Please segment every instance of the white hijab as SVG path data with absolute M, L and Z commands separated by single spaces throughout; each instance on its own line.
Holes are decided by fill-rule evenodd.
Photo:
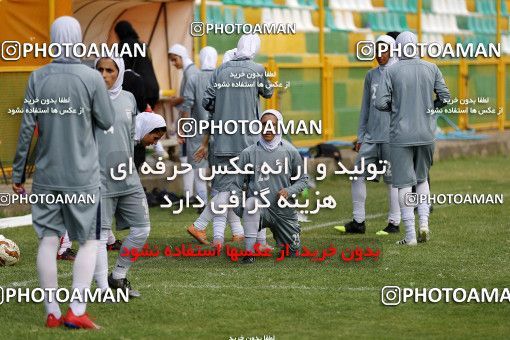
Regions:
M 50 31 L 51 41 L 53 43 L 62 44 L 67 43 L 76 44 L 82 42 L 82 34 L 80 25 L 78 21 L 74 18 L 70 16 L 63 16 L 58 18 L 52 23 Z M 62 47 L 62 54 L 54 59 L 55 61 L 62 62 L 78 62 L 81 60 L 79 58 L 72 55 L 66 56 L 64 52 L 66 50 Z
M 409 44 L 413 44 L 417 47 L 417 38 L 415 34 L 411 32 L 407 31 L 400 33 L 397 38 L 396 41 L 397 46 L 401 46 L 403 47 Z M 408 46 L 409 47 L 405 47 L 405 50 L 407 50 L 407 53 L 404 53 L 404 50 L 402 50 L 402 54 L 399 58 L 400 60 L 407 59 L 418 59 L 419 57 L 419 52 L 418 48 L 413 50 L 413 48 Z M 407 57 L 406 54 L 410 55 L 414 52 L 416 52 L 414 56 L 410 57 Z
M 118 76 L 116 80 L 110 89 L 108 89 L 108 93 L 111 100 L 113 100 L 117 98 L 122 90 L 122 87 L 125 70 L 125 66 L 124 61 L 122 58 L 112 57 L 108 59 L 112 59 L 115 64 L 117 65 L 118 71 Z M 100 59 L 102 59 L 103 58 L 99 58 L 95 60 L 94 68 L 98 69 L 97 68 L 97 65 Z
M 235 53 L 237 52 L 237 48 L 236 48 L 229 50 L 224 53 L 222 63 L 223 64 L 231 60 L 235 57 Z
M 135 141 L 141 141 L 145 135 L 149 134 L 152 131 L 157 128 L 166 127 L 166 123 L 164 119 L 161 115 L 150 112 L 145 111 L 145 112 L 140 113 L 136 116 L 135 137 Z
M 391 36 L 386 35 L 382 35 L 377 38 L 376 43 L 381 42 L 385 43 L 393 47 L 395 47 L 396 42 L 395 41 Z M 398 62 L 398 58 L 395 57 L 390 55 L 390 57 L 385 65 L 379 65 L 379 69 L 381 72 L 385 70 L 388 67 Z
M 280 144 L 282 139 L 282 137 L 281 133 L 279 133 L 275 134 L 274 138 L 269 142 L 266 141 L 263 137 L 262 132 L 259 138 L 259 143 L 264 150 L 271 152 L 275 150 Z M 262 120 L 262 117 L 267 114 L 271 114 L 275 116 L 276 116 L 278 124 L 282 124 L 280 123 L 284 121 L 283 120 L 282 114 L 278 111 L 273 109 L 269 109 L 265 111 L 264 111 L 260 119 Z M 273 127 L 276 128 L 278 132 L 278 126 Z
M 258 34 L 246 34 L 240 37 L 237 47 L 237 51 L 235 53 L 234 60 L 249 59 L 253 59 L 259 51 L 261 43 Z
M 187 50 L 183 45 L 179 44 L 175 44 L 170 47 L 168 53 L 177 55 L 181 57 L 183 61 L 183 70 L 185 70 L 189 65 L 193 64 L 193 62 L 190 58 Z
M 216 67 L 218 57 L 217 52 L 213 47 L 207 46 L 206 46 L 199 52 L 200 60 L 201 70 L 214 70 Z

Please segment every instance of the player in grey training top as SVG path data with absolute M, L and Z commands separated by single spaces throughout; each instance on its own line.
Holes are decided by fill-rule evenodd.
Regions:
M 184 101 L 181 107 L 182 117 L 194 119 L 198 125 L 200 121 L 208 121 L 209 117 L 209 113 L 201 105 L 203 96 L 217 63 L 217 53 L 215 49 L 209 46 L 205 46 L 200 52 L 200 65 L 201 71 L 190 76 L 185 85 L 183 92 Z M 185 139 L 186 153 L 188 156 L 188 163 L 191 164 L 194 170 L 194 181 L 196 194 L 207 204 L 207 187 L 206 182 L 199 177 L 199 168 L 205 169 L 208 168 L 208 162 L 205 158 L 198 162 L 195 162 L 192 156 L 199 148 L 203 138 L 203 134 L 197 133 L 196 135 Z
M 108 258 L 106 250 L 108 236 L 112 227 L 113 219 L 115 215 L 117 230 L 130 228 L 130 232 L 123 242 L 120 253 L 142 248 L 150 232 L 150 225 L 148 207 L 145 194 L 133 162 L 134 154 L 135 122 L 137 111 L 136 100 L 130 92 L 122 90 L 123 77 L 125 69 L 123 58 L 111 58 L 103 58 L 96 60 L 95 68 L 101 73 L 107 86 L 109 95 L 112 102 L 115 115 L 115 123 L 110 130 L 104 132 L 100 131 L 96 132 L 98 142 L 101 171 L 101 234 L 95 273 L 95 277 L 98 287 L 104 291 L 109 287 L 113 289 L 127 289 L 131 297 L 139 297 L 139 293 L 131 288 L 130 284 L 126 277 L 132 263 L 129 257 L 119 255 L 112 273 L 108 277 Z
M 170 101 L 170 105 L 175 105 L 175 107 L 179 112 L 179 116 L 182 117 L 184 112 L 190 108 L 184 105 L 185 101 L 184 93 L 190 78 L 199 73 L 199 71 L 189 56 L 187 49 L 182 44 L 175 44 L 170 47 L 169 52 L 170 60 L 175 67 L 183 70 L 183 74 L 180 86 L 180 93 L 179 97 L 172 97 Z M 193 184 L 194 172 L 188 172 L 183 175 L 183 188 L 184 194 L 188 193 L 191 197 L 193 193 Z M 193 155 L 187 154 L 187 147 L 184 140 L 184 143 L 181 147 L 181 155 L 180 159 L 181 163 L 189 163 Z M 179 137 L 179 140 L 182 144 L 183 139 Z
M 417 245 L 415 228 L 414 209 L 409 198 L 412 186 L 416 184 L 416 193 L 422 197 L 430 195 L 427 177 L 433 157 L 436 123 L 435 117 L 426 111 L 445 105 L 450 98 L 450 94 L 439 68 L 434 64 L 424 61 L 415 53 L 418 49 L 411 46 L 417 44 L 416 36 L 410 32 L 403 32 L 397 38 L 396 42 L 403 52 L 398 63 L 388 68 L 385 73 L 379 87 L 375 104 L 376 108 L 383 111 L 391 111 L 390 138 L 392 178 L 393 186 L 399 189 L 399 200 L 402 216 L 406 229 L 406 237 L 397 244 Z M 420 241 L 427 241 L 430 235 L 428 222 L 429 208 L 427 201 L 420 201 L 418 208 Z M 434 92 L 438 98 L 434 101 Z
M 13 166 L 13 190 L 18 193 L 24 192 L 23 184 L 23 174 L 32 135 L 37 123 L 39 135 L 37 142 L 33 194 L 51 195 L 94 195 L 94 204 L 51 204 L 38 203 L 32 205 L 33 224 L 40 241 L 37 258 L 37 267 L 41 288 L 58 288 L 56 256 L 60 237 L 68 230 L 70 239 L 79 241 L 80 245 L 74 264 L 72 287 L 83 291 L 90 287 L 96 260 L 99 232 L 100 170 L 94 128 L 107 129 L 114 123 L 113 110 L 103 81 L 98 73 L 81 63 L 80 59 L 73 56 L 60 55 L 51 63 L 35 71 L 30 75 L 25 96 L 24 112 L 19 134 L 18 144 Z M 48 327 L 58 327 L 65 321 L 68 326 L 78 328 L 98 328 L 85 313 L 86 303 L 72 302 L 66 316 L 62 318 L 60 308 L 54 297 L 46 296 L 44 304 L 46 310 Z M 76 44 L 82 41 L 81 29 L 78 21 L 71 17 L 60 17 L 51 25 L 51 42 L 59 44 Z
M 400 213 L 398 198 L 398 189 L 392 187 L 391 182 L 389 135 L 390 117 L 388 112 L 381 112 L 374 107 L 376 95 L 380 80 L 386 69 L 397 62 L 397 58 L 390 56 L 389 48 L 383 53 L 379 52 L 382 45 L 394 46 L 395 40 L 387 35 L 382 35 L 375 41 L 378 52 L 377 59 L 379 66 L 369 71 L 365 78 L 358 133 L 358 140 L 356 148 L 359 152 L 356 162 L 357 168 L 362 168 L 361 160 L 364 160 L 364 170 L 370 164 L 374 164 L 379 168 L 385 165 L 387 169 L 384 175 L 384 181 L 388 186 L 389 209 L 388 224 L 384 230 L 378 232 L 378 234 L 399 233 Z M 352 181 L 353 220 L 342 227 L 334 228 L 348 233 L 365 233 L 365 212 L 366 190 L 365 178 L 371 175 L 365 172 L 362 176 Z
M 237 156 L 245 148 L 257 141 L 258 136 L 247 133 L 242 133 L 240 121 L 248 122 L 259 119 L 259 96 L 270 98 L 273 92 L 273 88 L 266 77 L 264 67 L 253 60 L 260 47 L 260 38 L 256 35 L 243 35 L 240 39 L 233 59 L 223 64 L 216 69 L 205 92 L 202 103 L 205 109 L 211 113 L 210 120 L 216 125 L 223 125 L 230 120 L 236 121 L 238 129 L 234 134 L 220 134 L 213 130 L 214 142 L 214 166 L 226 167 L 230 170 L 234 169 L 229 163 L 230 158 Z M 229 197 L 232 184 L 235 180 L 236 175 L 222 175 L 216 174 L 213 181 L 213 189 L 219 192 L 210 202 L 216 206 L 227 203 Z M 205 232 L 209 216 L 213 213 L 209 204 L 199 218 L 187 230 L 194 238 L 203 243 L 208 243 Z M 199 149 L 195 154 L 197 160 L 201 159 L 206 156 L 209 135 L 206 135 Z M 225 212 L 224 214 L 214 214 L 214 224 L 225 226 L 227 217 Z
M 182 107 L 183 117 L 189 117 L 194 118 L 198 125 L 200 121 L 209 121 L 209 112 L 204 109 L 202 105 L 202 101 L 204 93 L 209 83 L 217 63 L 217 53 L 214 48 L 207 46 L 200 51 L 200 60 L 201 72 L 191 77 L 187 83 L 184 93 L 185 100 Z M 194 161 L 193 157 L 188 157 L 188 162 L 194 167 L 194 179 L 196 192 L 206 204 L 208 203 L 207 194 L 207 183 L 199 177 L 199 168 L 205 169 L 209 166 L 208 162 L 205 158 L 198 162 Z M 244 231 L 239 218 L 230 208 L 226 216 L 232 230 L 232 241 L 235 242 L 244 240 Z M 195 137 L 186 138 L 187 155 L 192 155 L 198 150 L 202 142 L 204 136 L 197 132 Z M 222 246 L 224 242 L 225 225 L 221 223 L 216 223 L 214 230 L 213 246 Z M 209 150 L 213 150 L 213 139 L 209 139 Z M 211 165 L 214 165 L 214 157 L 209 151 L 209 158 L 211 161 Z M 211 196 L 215 196 L 218 192 L 212 189 Z M 208 220 L 212 221 L 214 217 L 212 214 L 208 216 Z M 200 210 L 201 214 L 205 207 Z
M 247 182 L 247 196 L 246 206 L 236 208 L 236 212 L 244 221 L 246 250 L 253 251 L 259 228 L 270 228 L 277 243 L 281 247 L 288 245 L 292 253 L 300 248 L 300 229 L 296 210 L 289 207 L 282 208 L 278 207 L 278 201 L 281 196 L 290 201 L 303 190 L 308 187 L 308 177 L 304 172 L 302 159 L 296 148 L 282 138 L 281 134 L 263 130 L 258 141 L 241 152 L 238 164 L 240 169 L 244 169 L 249 164 L 253 167 L 254 175 L 238 175 L 233 186 L 240 203 L 244 183 Z M 264 128 L 270 121 L 275 128 L 283 119 L 279 110 L 265 110 L 260 120 Z M 260 208 L 252 214 L 248 211 L 253 211 L 258 201 L 263 204 L 264 200 L 260 198 L 262 192 L 270 204 L 268 208 Z M 265 163 L 273 169 L 283 168 L 278 174 L 263 174 L 261 168 Z M 246 256 L 241 263 L 254 263 L 254 257 Z M 298 174 L 302 174 L 297 180 L 291 180 L 299 175 Z

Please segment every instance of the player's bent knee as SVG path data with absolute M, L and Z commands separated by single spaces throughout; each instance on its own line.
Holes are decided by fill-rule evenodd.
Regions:
M 253 210 L 255 207 L 255 205 L 258 200 L 256 197 L 248 197 L 246 201 L 246 206 L 244 208 L 248 210 Z
M 129 238 L 136 242 L 145 242 L 149 236 L 150 230 L 152 228 L 148 227 L 138 228 L 133 227 L 131 228 L 130 229 Z

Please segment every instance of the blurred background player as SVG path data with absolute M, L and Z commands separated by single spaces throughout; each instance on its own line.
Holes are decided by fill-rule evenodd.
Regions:
M 288 207 L 282 209 L 277 205 L 280 197 L 293 201 L 292 195 L 297 195 L 308 187 L 308 177 L 303 170 L 303 161 L 297 149 L 284 139 L 278 131 L 264 131 L 266 126 L 271 123 L 276 130 L 278 123 L 284 121 L 280 111 L 270 109 L 265 111 L 260 119 L 263 127 L 258 141 L 245 149 L 241 152 L 238 165 L 242 170 L 248 164 L 252 164 L 254 175 L 237 175 L 233 187 L 241 202 L 241 195 L 245 181 L 247 185 L 247 199 L 245 208 L 237 207 L 234 211 L 242 217 L 245 230 L 245 240 L 246 250 L 254 251 L 258 229 L 269 227 L 278 246 L 284 248 L 288 245 L 292 254 L 300 248 L 300 228 L 296 209 Z M 255 209 L 257 199 L 262 204 L 262 200 L 253 193 L 260 192 L 269 190 L 265 196 L 270 204 L 268 208 L 259 208 L 252 215 L 248 212 Z M 260 170 L 265 162 L 273 169 L 277 169 L 279 165 L 288 164 L 289 169 L 284 169 L 278 174 L 263 174 Z M 242 263 L 246 264 L 253 263 L 255 259 L 252 255 L 242 258 Z M 296 177 L 298 173 L 302 176 L 295 181 L 291 181 L 291 177 Z
M 170 47 L 169 52 L 170 62 L 178 69 L 183 69 L 183 74 L 180 86 L 180 93 L 178 97 L 176 96 L 170 98 L 169 103 L 179 111 L 179 118 L 182 118 L 184 110 L 189 110 L 189 107 L 184 106 L 185 101 L 184 94 L 185 89 L 190 78 L 194 75 L 198 74 L 199 72 L 192 60 L 190 58 L 187 50 L 182 44 L 175 44 Z M 184 195 L 188 194 L 191 198 L 194 193 L 193 188 L 194 176 L 194 172 L 188 172 L 183 175 L 183 189 Z M 193 156 L 187 154 L 186 140 L 183 144 L 181 139 L 181 154 L 180 159 L 181 163 L 189 163 L 189 159 Z M 194 199 L 189 201 L 194 203 Z
M 132 71 L 142 78 L 143 84 L 144 97 L 145 102 L 141 102 L 138 100 L 140 96 L 138 92 L 133 93 L 138 103 L 140 112 L 144 110 L 147 104 L 154 108 L 159 99 L 159 85 L 155 74 L 154 69 L 150 55 L 144 56 L 129 56 L 128 54 L 124 54 L 123 58 L 125 65 L 125 69 Z M 124 43 L 130 47 L 130 51 L 134 51 L 134 44 L 141 44 L 139 45 L 145 44 L 139 41 L 139 35 L 128 21 L 119 21 L 115 26 L 114 30 L 119 40 L 119 50 L 122 50 Z M 126 81 L 130 82 L 133 76 L 129 71 L 126 77 Z M 145 49 L 150 53 L 150 48 Z
M 181 107 L 181 118 L 191 118 L 195 120 L 198 126 L 200 121 L 208 121 L 208 113 L 201 105 L 203 95 L 217 63 L 217 52 L 213 47 L 206 46 L 200 52 L 200 67 L 201 71 L 190 76 L 182 90 L 184 101 Z M 197 195 L 207 204 L 208 200 L 207 187 L 207 183 L 199 177 L 199 173 L 200 169 L 204 169 L 203 171 L 208 168 L 208 162 L 205 158 L 198 162 L 195 162 L 192 156 L 199 148 L 203 139 L 203 135 L 197 132 L 196 136 L 185 138 L 178 138 L 181 143 L 185 142 L 186 154 L 190 155 L 187 159 L 188 163 L 192 166 L 194 175 L 194 188 Z
M 391 111 L 390 134 L 390 150 L 392 177 L 392 183 L 399 191 L 399 202 L 403 221 L 406 228 L 405 238 L 397 243 L 403 245 L 417 245 L 415 225 L 414 207 L 410 206 L 408 197 L 411 193 L 411 187 L 416 184 L 416 193 L 421 197 L 428 197 L 430 193 L 427 177 L 432 162 L 434 149 L 436 124 L 435 117 L 426 110 L 444 106 L 450 98 L 450 94 L 439 68 L 434 64 L 420 59 L 418 54 L 417 39 L 413 33 L 406 31 L 398 36 L 396 42 L 402 52 L 398 64 L 388 67 L 382 79 L 377 93 L 375 105 L 377 109 L 384 111 Z M 418 204 L 419 226 L 419 241 L 424 242 L 428 240 L 430 236 L 428 220 L 429 216 L 429 206 L 427 201 L 420 199 Z M 434 101 L 434 92 L 438 98 Z
M 109 287 L 113 289 L 127 289 L 130 296 L 135 297 L 140 296 L 139 292 L 131 288 L 130 282 L 126 279 L 127 273 L 133 262 L 128 257 L 119 255 L 111 274 L 108 277 L 108 259 L 106 245 L 115 215 L 117 229 L 130 229 L 129 233 L 122 243 L 121 249 L 129 250 L 142 248 L 150 232 L 150 225 L 147 201 L 137 172 L 132 163 L 134 148 L 135 122 L 137 111 L 136 101 L 133 95 L 129 92 L 122 90 L 124 70 L 124 59 L 111 57 L 96 60 L 95 66 L 104 79 L 112 103 L 115 116 L 115 123 L 109 131 L 96 133 L 98 142 L 101 174 L 101 225 L 100 242 L 94 276 L 99 288 L 104 291 Z M 124 164 L 124 173 L 119 173 L 120 164 Z
M 401 32 L 394 31 L 390 31 L 392 32 L 385 33 L 395 39 L 397 38 L 400 33 Z M 427 174 L 427 179 L 429 186 L 429 188 L 431 188 L 430 171 L 428 175 Z M 415 193 L 416 193 L 416 186 L 413 186 L 412 188 L 412 192 Z M 433 210 L 433 206 L 434 205 L 430 204 L 430 214 Z M 432 164 L 431 165 L 432 167 Z
M 210 112 L 210 121 L 216 125 L 223 124 L 229 120 L 240 121 L 251 121 L 259 119 L 259 96 L 270 98 L 273 93 L 273 88 L 266 77 L 264 67 L 252 61 L 260 49 L 260 38 L 256 35 L 243 35 L 239 40 L 233 59 L 224 63 L 214 72 L 204 95 L 202 104 L 205 109 Z M 247 133 L 243 134 L 239 128 L 234 134 L 226 134 L 210 133 L 205 136 L 200 147 L 194 156 L 197 162 L 207 155 L 209 135 L 214 136 L 214 148 L 211 158 L 215 162 L 210 166 L 233 168 L 229 159 L 238 156 L 240 152 L 257 141 L 258 136 Z M 228 202 L 232 185 L 237 175 L 216 174 L 212 183 L 212 187 L 217 193 L 200 216 L 187 230 L 194 238 L 203 243 L 207 241 L 205 229 L 212 213 L 214 230 L 225 229 L 227 213 L 213 213 L 211 204 L 217 207 Z M 217 88 L 217 84 L 228 83 L 245 83 L 247 87 L 225 87 Z
M 39 137 L 37 142 L 33 194 L 49 194 L 92 195 L 96 198 L 94 204 L 52 204 L 37 203 L 32 205 L 32 214 L 33 224 L 39 239 L 39 247 L 37 257 L 37 268 L 41 288 L 58 288 L 56 256 L 60 237 L 68 231 L 70 239 L 78 241 L 80 245 L 73 266 L 72 288 L 80 290 L 82 295 L 89 288 L 92 281 L 98 248 L 100 185 L 100 172 L 95 128 L 108 130 L 114 122 L 113 110 L 104 83 L 99 74 L 81 63 L 80 59 L 72 55 L 61 54 L 47 65 L 31 73 L 26 91 L 25 102 L 40 98 L 70 98 L 69 104 L 59 103 L 54 104 L 54 109 L 62 111 L 71 105 L 76 108 L 81 108 L 84 112 L 77 116 L 54 114 L 34 114 L 30 109 L 43 109 L 48 106 L 42 106 L 25 104 L 23 118 L 20 130 L 16 154 L 13 164 L 13 190 L 19 194 L 25 191 L 22 177 L 34 127 L 37 122 Z M 73 328 L 95 329 L 100 327 L 93 323 L 85 312 L 87 304 L 76 301 L 71 302 L 66 315 L 62 317 L 59 305 L 54 296 L 50 297 L 46 294 L 44 302 L 47 317 L 46 326 L 57 327 L 63 324 Z M 79 22 L 75 18 L 63 16 L 55 20 L 50 29 L 51 42 L 59 44 L 77 44 L 83 41 Z
M 383 177 L 388 187 L 388 195 L 389 207 L 388 224 L 381 233 L 399 233 L 400 213 L 398 198 L 398 189 L 392 187 L 391 181 L 389 135 L 390 123 L 390 117 L 388 112 L 381 112 L 374 107 L 376 95 L 380 80 L 386 69 L 398 61 L 396 57 L 391 57 L 389 47 L 386 52 L 375 54 L 379 66 L 369 71 L 365 77 L 358 133 L 358 141 L 355 148 L 359 153 L 356 160 L 356 166 L 361 169 L 361 160 L 364 158 L 365 170 L 369 164 L 375 164 L 378 169 L 385 165 L 387 170 Z M 366 226 L 365 221 L 366 184 L 365 177 L 370 174 L 366 173 L 351 182 L 353 209 L 353 220 L 342 227 L 335 227 L 339 230 L 348 233 L 365 233 Z M 388 35 L 381 35 L 376 41 L 376 48 L 379 52 L 382 43 L 393 47 L 396 41 Z M 380 164 L 386 160 L 389 164 Z
M 209 120 L 209 112 L 204 109 L 202 105 L 203 94 L 208 85 L 213 72 L 216 67 L 217 61 L 217 51 L 211 47 L 205 47 L 200 52 L 200 57 L 201 73 L 191 77 L 184 94 L 185 98 L 185 107 L 192 104 L 192 110 L 198 111 L 200 114 L 196 112 L 192 118 L 205 120 Z M 230 209 L 227 214 L 227 220 L 232 230 L 232 241 L 236 242 L 244 240 L 244 231 L 239 217 Z M 187 145 L 187 154 L 192 155 L 196 152 L 202 143 L 203 135 L 196 134 L 198 136 L 188 139 Z M 221 247 L 224 243 L 224 236 L 225 226 L 216 224 L 214 231 L 213 245 Z M 199 169 L 195 169 L 194 174 L 195 187 L 199 195 L 200 190 L 197 185 L 197 180 L 203 182 L 206 198 L 201 197 L 207 205 L 207 191 L 206 182 L 201 180 L 198 173 Z M 202 164 L 201 168 L 208 167 L 208 163 L 205 158 L 197 163 L 192 156 L 192 160 L 188 159 L 194 168 L 198 165 Z M 214 139 L 210 137 L 208 142 L 209 150 L 213 150 Z M 207 215 L 208 223 L 213 220 L 213 214 Z M 210 164 L 214 164 L 213 157 L 209 151 Z M 210 196 L 214 196 L 218 193 L 214 189 Z M 226 59 L 224 54 L 223 63 L 231 59 Z M 229 54 L 230 58 L 234 56 Z M 204 209 L 199 212 L 203 213 Z

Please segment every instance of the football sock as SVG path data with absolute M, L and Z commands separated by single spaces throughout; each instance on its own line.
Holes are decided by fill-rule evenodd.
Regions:
M 37 269 L 41 288 L 58 288 L 57 263 L 56 256 L 59 243 L 59 237 L 55 236 L 47 236 L 40 239 L 39 244 L 37 258 Z M 61 316 L 61 313 L 59 305 L 55 298 L 55 294 L 52 292 L 52 302 L 49 302 L 49 293 L 46 293 L 44 303 L 46 314 L 53 314 L 58 320 Z
M 194 172 L 192 171 L 187 171 L 183 176 L 183 191 L 185 196 L 187 192 L 188 194 L 189 192 L 189 197 L 192 197 L 194 192 L 193 189 L 194 176 Z M 187 156 L 183 156 L 185 157 L 180 157 L 181 164 L 182 163 L 187 163 Z
M 226 226 L 227 216 L 227 210 L 223 213 L 216 213 L 215 214 L 213 210 L 213 234 L 215 239 L 224 239 L 224 234 Z M 214 204 L 215 209 L 218 210 L 220 209 L 220 205 L 227 204 L 230 196 L 230 192 L 220 192 L 211 199 L 211 204 Z
M 100 239 L 99 242 L 96 263 L 94 274 L 94 278 L 96 282 L 98 288 L 104 291 L 109 288 L 107 277 L 108 275 L 108 258 L 107 251 L 106 247 L 109 233 L 112 229 L 101 229 Z
M 196 195 L 197 195 L 203 200 L 206 205 L 208 201 L 207 192 L 207 182 L 199 177 L 199 173 L 200 169 L 196 168 L 198 169 L 194 169 L 194 175 L 195 189 Z
M 232 233 L 232 235 L 244 235 L 244 230 L 241 221 L 240 217 L 236 215 L 233 209 L 228 209 L 227 216 L 227 221 L 230 226 Z
M 421 182 L 416 185 L 416 194 L 423 199 L 419 199 L 418 210 L 419 222 L 419 226 L 428 228 L 428 223 L 430 211 L 428 201 L 423 198 L 431 196 L 430 195 L 430 191 L 428 181 Z
M 266 228 L 261 229 L 263 230 L 258 231 L 256 239 L 256 243 L 258 243 L 262 245 L 265 245 L 267 243 L 266 236 Z
M 85 290 L 90 288 L 95 268 L 99 240 L 87 240 L 86 242 L 80 245 L 73 267 L 73 278 L 72 287 L 74 291 L 76 289 L 81 291 L 81 295 L 85 297 Z M 80 316 L 84 314 L 86 309 L 86 303 L 75 300 L 70 303 L 70 307 L 76 316 Z
M 212 221 L 213 217 L 214 216 L 210 206 L 211 202 L 205 206 L 205 208 L 199 216 L 195 221 L 194 223 L 194 227 L 198 230 L 205 230 L 210 221 Z
M 142 249 L 149 235 L 150 231 L 150 227 L 136 228 L 138 227 L 131 227 L 128 236 L 124 240 L 121 248 L 121 252 L 117 258 L 116 263 L 112 272 L 113 279 L 121 279 L 126 278 L 128 271 L 132 264 L 131 258 L 127 256 L 121 256 L 123 249 L 126 248 L 131 252 L 131 249 L 135 248 L 139 251 Z
M 414 206 L 407 206 L 405 198 L 407 194 L 412 192 L 412 187 L 406 187 L 398 189 L 400 209 L 402 214 L 402 220 L 405 226 L 405 237 L 406 241 L 416 240 L 415 220 L 414 211 Z
M 112 230 L 113 229 L 108 229 L 107 242 L 108 245 L 114 244 L 116 242 L 116 238 Z
M 366 186 L 364 177 L 360 177 L 356 180 L 353 180 L 351 184 L 352 197 L 353 207 L 353 217 L 356 222 L 361 223 L 365 221 L 365 212 L 366 190 Z
M 249 214 L 248 211 L 253 210 L 255 206 L 256 198 L 251 197 L 246 200 L 246 206 L 243 213 L 244 232 L 245 238 L 245 244 L 246 250 L 254 251 L 254 247 L 255 243 L 256 243 L 260 220 L 260 208 L 254 214 Z
M 393 185 L 389 184 L 388 185 L 388 191 L 389 207 L 389 211 L 388 222 L 393 224 L 394 225 L 399 225 L 400 223 L 401 218 L 399 200 L 398 189 L 391 186 Z

